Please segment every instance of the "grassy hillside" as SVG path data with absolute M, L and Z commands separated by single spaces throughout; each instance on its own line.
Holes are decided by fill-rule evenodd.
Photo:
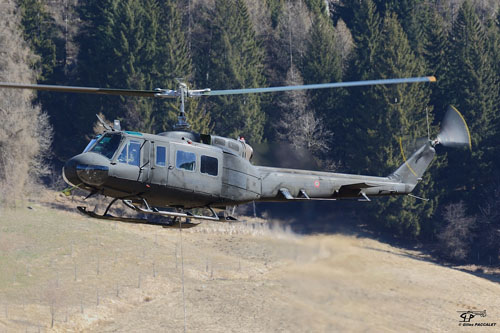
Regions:
M 184 264 L 187 331 L 215 332 L 334 331 L 457 331 L 460 318 L 456 311 L 468 309 L 487 310 L 487 317 L 476 321 L 495 322 L 500 316 L 499 285 L 487 279 L 429 262 L 418 252 L 398 249 L 371 239 L 341 235 L 298 236 L 278 228 L 272 228 L 262 221 L 251 221 L 246 224 L 206 223 L 182 232 Z M 140 226 L 93 220 L 75 213 L 34 205 L 29 208 L 0 211 L 0 331 L 50 331 L 53 317 L 53 331 L 182 331 L 184 318 L 182 296 L 180 231 L 149 226 Z

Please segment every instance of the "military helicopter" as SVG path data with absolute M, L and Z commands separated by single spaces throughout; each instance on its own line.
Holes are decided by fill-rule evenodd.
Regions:
M 436 77 L 421 77 L 344 82 L 290 86 L 225 90 L 191 90 L 181 81 L 177 90 L 162 89 L 146 90 L 134 90 L 30 84 L 0 83 L 0 88 L 30 89 L 51 91 L 180 99 L 180 112 L 174 130 L 157 134 L 152 134 L 122 130 L 118 120 L 111 126 L 98 117 L 106 132 L 91 140 L 82 153 L 73 157 L 66 162 L 62 172 L 65 182 L 74 188 L 79 188 L 89 192 L 88 198 L 97 194 L 114 198 L 101 215 L 78 206 L 81 212 L 91 217 L 136 223 L 159 224 L 165 227 L 181 225 L 181 219 L 185 219 L 183 227 L 195 226 L 190 219 L 218 221 L 237 220 L 229 214 L 218 215 L 215 210 L 257 201 L 282 202 L 324 200 L 351 198 L 367 201 L 372 197 L 392 195 L 410 195 L 435 156 L 435 146 L 439 144 L 446 146 L 471 146 L 470 135 L 464 119 L 456 109 L 450 107 L 442 123 L 442 130 L 435 139 L 428 138 L 400 167 L 386 177 L 382 177 L 257 166 L 251 163 L 253 148 L 243 140 L 190 132 L 184 109 L 185 98 L 272 92 L 295 90 L 411 83 L 436 82 Z M 167 221 L 158 222 L 154 220 L 112 216 L 108 213 L 112 205 L 119 200 L 136 212 L 166 217 Z M 211 213 L 200 215 L 199 210 Z

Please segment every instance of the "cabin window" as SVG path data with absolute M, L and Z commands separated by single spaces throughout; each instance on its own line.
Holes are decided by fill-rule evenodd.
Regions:
M 194 171 L 196 166 L 196 156 L 194 153 L 178 150 L 176 154 L 176 166 L 178 169 L 182 169 L 190 171 Z
M 139 166 L 140 164 L 140 153 L 141 143 L 138 141 L 134 140 L 130 140 L 123 148 L 118 158 L 118 161 L 122 163 L 126 163 L 130 165 Z
M 165 167 L 166 165 L 166 147 L 162 146 L 157 146 L 156 149 L 156 165 L 158 166 Z
M 201 157 L 201 161 L 200 172 L 206 174 L 214 176 L 218 176 L 218 162 L 217 158 L 212 157 L 203 155 Z

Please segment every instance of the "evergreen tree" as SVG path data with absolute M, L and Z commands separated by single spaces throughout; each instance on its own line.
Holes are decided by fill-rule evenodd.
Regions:
M 497 100 L 496 104 L 500 109 L 500 6 L 495 20 L 491 23 L 489 31 L 490 31 L 490 43 L 492 51 L 493 63 L 495 67 L 495 84 L 498 90 L 497 96 Z M 500 170 L 500 148 L 498 144 L 492 144 L 493 149 L 491 151 L 492 160 L 494 161 L 496 170 Z M 496 130 L 492 142 L 500 143 L 500 116 L 497 116 L 495 120 L 494 127 Z
M 435 8 L 431 6 L 426 6 L 426 23 L 424 33 L 425 31 L 425 40 L 423 56 L 424 56 L 429 74 L 440 76 L 439 74 L 443 72 L 445 64 L 445 51 L 447 47 L 447 33 L 445 25 L 441 16 Z
M 56 34 L 55 23 L 53 19 L 47 11 L 43 3 L 39 0 L 20 0 L 18 4 L 21 10 L 21 25 L 23 29 L 24 39 L 28 41 L 36 54 L 41 57 L 32 65 L 38 72 L 38 80 L 43 82 L 49 79 L 53 72 L 56 65 Z
M 438 12 L 436 7 L 431 5 L 425 6 L 425 14 L 424 35 L 422 36 L 423 48 L 422 56 L 425 62 L 425 75 L 433 75 L 437 78 L 437 82 L 429 85 L 430 93 L 430 104 L 433 108 L 434 122 L 439 123 L 443 119 L 449 104 L 446 97 L 446 92 L 444 76 L 446 71 L 447 65 L 448 31 L 442 17 Z M 443 150 L 438 147 L 437 157 L 430 170 L 424 177 L 430 176 L 431 181 L 426 186 L 426 196 L 433 199 L 428 203 L 432 205 L 433 215 L 428 219 L 424 219 L 425 222 L 420 224 L 421 226 L 420 238 L 432 241 L 439 239 L 445 226 L 442 217 L 442 210 L 447 208 L 442 201 L 446 193 L 447 189 L 438 185 L 431 185 L 439 182 L 445 171 L 450 172 L 447 168 L 448 161 Z M 437 124 L 431 128 L 431 137 L 439 131 Z
M 348 72 L 348 79 L 363 80 L 373 78 L 372 70 L 374 63 L 374 55 L 378 45 L 380 30 L 381 20 L 376 10 L 375 5 L 372 0 L 367 0 L 360 2 L 353 2 L 352 6 L 353 14 L 352 20 L 348 27 L 350 28 L 355 44 L 355 50 L 352 63 Z
M 260 87 L 266 83 L 263 74 L 263 52 L 256 39 L 246 6 L 243 0 L 232 1 L 228 0 L 217 0 L 211 22 L 212 30 L 212 36 L 208 58 L 207 86 L 213 89 L 229 89 Z M 211 114 L 214 121 L 214 128 L 217 134 L 235 137 L 241 134 L 255 143 L 261 142 L 263 135 L 266 116 L 262 110 L 262 96 L 257 94 L 244 95 L 212 97 L 209 105 Z
M 301 75 L 299 72 L 302 65 L 302 59 L 307 50 L 310 36 L 310 27 L 312 22 L 311 17 L 318 16 L 310 13 L 302 2 L 282 1 L 284 3 L 276 27 L 266 35 L 262 36 L 263 40 L 262 45 L 266 52 L 264 61 L 265 67 L 264 73 L 267 83 L 271 86 L 275 86 L 288 85 L 289 78 L 295 79 Z M 267 116 L 267 121 L 265 131 L 265 137 L 269 140 L 274 140 L 276 133 L 276 124 L 280 122 L 284 112 L 288 113 L 291 110 L 286 106 L 286 99 L 285 94 L 279 93 L 275 94 L 266 94 L 261 96 L 265 98 L 263 108 Z M 319 15 L 326 19 L 325 12 Z
M 490 51 L 490 55 L 493 68 L 493 88 L 496 87 L 496 91 L 492 93 L 492 98 L 496 93 L 496 100 L 493 104 L 496 108 L 497 115 L 492 119 L 490 124 L 491 134 L 486 137 L 481 144 L 484 151 L 483 159 L 490 162 L 492 164 L 480 172 L 489 178 L 479 190 L 481 192 L 480 211 L 478 219 L 478 226 L 474 231 L 474 236 L 471 248 L 476 255 L 476 259 L 492 264 L 496 264 L 500 259 L 500 235 L 498 231 L 500 227 L 500 160 L 499 156 L 500 152 L 500 148 L 498 144 L 500 141 L 500 116 L 498 116 L 500 105 L 500 23 L 493 20 L 488 20 L 487 27 L 488 47 Z
M 438 120 L 442 119 L 446 110 L 448 103 L 445 97 L 446 92 L 443 86 L 443 76 L 445 72 L 447 63 L 446 52 L 448 45 L 448 34 L 444 23 L 441 16 L 433 6 L 427 6 L 426 9 L 427 10 L 426 15 L 427 18 L 425 26 L 423 40 L 424 40 L 423 51 L 423 55 L 426 65 L 426 75 L 433 75 L 437 77 L 437 83 L 431 85 L 431 97 L 430 104 L 434 106 L 435 114 Z
M 23 36 L 30 46 L 34 54 L 38 56 L 31 59 L 31 67 L 36 71 L 37 75 L 36 79 L 38 83 L 53 84 L 63 84 L 67 82 L 66 63 L 66 58 L 64 40 L 60 37 L 61 33 L 60 29 L 48 11 L 45 4 L 39 0 L 19 0 L 18 4 L 21 16 L 21 27 L 23 32 Z M 66 141 L 67 137 L 72 135 L 71 127 L 72 115 L 68 112 L 63 112 L 66 110 L 68 95 L 53 93 L 42 91 L 37 92 L 37 100 L 33 103 L 41 104 L 43 109 L 49 116 L 50 122 L 54 130 L 53 153 L 52 158 L 63 160 L 72 155 L 71 148 L 66 144 L 60 144 Z
M 422 47 L 423 37 L 423 30 L 427 22 L 423 15 L 425 12 L 425 8 L 429 4 L 425 4 L 423 0 L 374 0 L 380 13 L 387 12 L 395 13 L 403 29 L 406 34 L 412 49 L 416 54 L 420 54 Z
M 180 11 L 175 1 L 169 1 L 160 3 L 159 31 L 157 44 L 161 51 L 156 52 L 153 63 L 159 67 L 152 72 L 154 82 L 158 85 L 165 87 L 176 87 L 178 83 L 172 78 L 183 78 L 188 85 L 194 79 L 192 59 L 188 47 L 185 35 L 182 30 L 182 19 Z M 210 116 L 208 112 L 202 109 L 202 105 L 196 99 L 190 99 L 186 101 L 186 111 L 191 130 L 208 133 L 210 129 Z M 155 114 L 158 124 L 156 125 L 159 130 L 170 130 L 177 120 L 177 116 L 179 111 L 179 102 L 175 101 L 170 103 L 165 103 L 165 101 L 157 101 L 160 105 L 156 106 Z M 190 86 L 191 90 L 196 87 Z
M 497 88 L 496 92 L 497 96 L 496 100 L 493 104 L 497 106 L 497 111 L 500 111 L 500 6 L 496 19 L 492 19 L 487 22 L 487 26 L 488 46 L 491 62 L 493 69 L 493 87 Z M 494 142 L 499 142 L 500 136 L 500 131 L 499 127 L 500 123 L 500 116 L 497 115 L 494 120 L 495 122 L 493 125 L 494 130 L 493 141 L 490 146 L 497 148 L 498 153 L 498 145 L 494 144 Z M 491 159 L 500 162 L 499 156 L 496 152 L 491 155 Z M 500 166 L 498 163 L 497 166 Z
M 426 27 L 429 21 L 428 13 L 430 5 L 425 3 L 422 1 L 413 1 L 408 10 L 400 14 L 398 10 L 394 12 L 399 16 L 399 21 L 408 38 L 411 47 L 414 53 L 418 56 L 422 55 L 424 51 L 424 45 L 426 42 Z
M 498 12 L 496 16 L 496 23 L 497 27 L 499 27 L 500 29 L 500 6 L 498 9 Z
M 274 29 L 278 26 L 281 14 L 282 14 L 284 4 L 284 0 L 265 0 L 267 6 L 269 10 L 271 19 L 271 24 Z
M 323 15 L 318 15 L 315 19 L 311 28 L 307 51 L 303 59 L 302 70 L 303 79 L 305 84 L 337 82 L 342 80 L 342 60 L 336 47 L 335 36 L 335 32 L 331 21 Z M 317 116 L 326 120 L 325 126 L 341 133 L 345 116 L 345 112 L 339 108 L 343 91 L 339 89 L 320 89 L 308 91 L 310 106 Z M 332 146 L 337 146 L 340 142 Z M 344 140 L 339 137 L 338 140 Z M 334 150 L 332 153 L 337 154 Z
M 323 0 L 305 0 L 305 2 L 309 9 L 311 13 L 312 13 L 316 16 L 320 15 L 324 15 L 328 13 L 326 13 L 326 8 L 325 1 Z
M 400 139 L 404 136 L 415 138 L 423 136 L 426 130 L 425 111 L 428 101 L 428 87 L 420 84 L 402 85 L 376 86 L 364 88 L 352 97 L 359 103 L 354 111 L 355 117 L 354 135 L 351 139 L 352 144 L 347 144 L 352 150 L 352 161 L 362 173 L 386 175 L 395 170 L 403 161 L 400 145 Z M 368 77 L 384 78 L 421 76 L 424 71 L 423 61 L 414 54 L 411 49 L 405 33 L 399 23 L 396 15 L 387 13 L 383 23 L 380 36 L 373 54 L 373 63 Z M 396 197 L 391 197 L 384 200 L 378 200 L 373 210 L 374 216 L 380 225 L 397 234 L 408 237 L 416 237 L 420 232 L 420 223 L 423 219 L 432 215 L 436 203 L 432 201 L 424 203 L 409 197 L 400 198 Z M 429 172 L 424 177 L 421 187 L 422 191 L 431 188 Z M 370 152 L 369 154 L 360 154 L 359 151 Z M 412 151 L 405 151 L 405 155 L 409 155 Z
M 158 27 L 157 8 L 145 7 L 153 5 L 148 1 L 142 3 L 136 0 L 124 0 L 118 6 L 115 15 L 115 23 L 112 28 L 113 38 L 111 43 L 113 67 L 109 72 L 110 80 L 131 89 L 152 89 L 151 71 L 155 71 L 152 59 L 156 50 L 155 39 Z M 153 115 L 153 103 L 152 99 L 121 97 L 124 109 L 120 116 L 125 116 L 126 125 L 137 130 L 152 131 L 151 127 L 154 122 Z
M 409 19 L 413 12 L 413 10 L 423 2 L 423 0 L 374 0 L 374 4 L 375 3 L 379 12 L 387 12 L 396 13 L 396 14 L 404 31 L 404 26 L 401 22 Z
M 211 114 L 205 109 L 205 105 L 196 100 L 192 99 L 186 102 L 186 111 L 185 109 L 187 119 L 190 126 L 190 130 L 200 133 L 205 134 L 210 134 L 213 128 L 213 125 L 211 121 Z
M 446 78 L 449 85 L 449 100 L 461 110 L 469 121 L 469 125 L 472 135 L 473 144 L 477 147 L 490 131 L 485 131 L 496 107 L 492 95 L 495 90 L 490 51 L 488 47 L 488 41 L 480 21 L 475 12 L 471 3 L 466 0 L 461 7 L 451 33 L 448 57 L 450 63 Z
M 489 149 L 496 130 L 493 126 L 498 112 L 498 106 L 495 102 L 498 97 L 498 87 L 495 82 L 490 50 L 488 46 L 488 39 L 471 3 L 467 0 L 461 6 L 451 32 L 447 57 L 449 64 L 445 77 L 447 99 L 450 104 L 454 105 L 461 111 L 468 123 L 471 135 L 473 149 L 471 153 L 465 153 L 461 151 L 449 151 L 449 164 L 462 171 L 458 173 L 446 173 L 444 187 L 455 188 L 457 184 L 466 184 L 466 192 L 450 192 L 450 199 L 460 193 L 460 197 L 466 196 L 471 207 L 477 207 L 481 199 L 477 190 L 483 187 L 492 181 L 492 166 L 485 153 Z
M 119 0 L 104 0 L 102 1 L 90 1 L 82 2 L 77 9 L 79 15 L 82 22 L 82 27 L 79 34 L 76 39 L 79 46 L 78 63 L 78 77 L 81 84 L 91 84 L 95 86 L 108 87 L 109 73 L 109 66 L 112 61 L 112 55 L 111 42 L 113 39 L 113 27 L 116 21 L 115 14 Z
M 359 20 L 360 16 L 365 16 L 366 7 L 373 7 L 372 11 L 380 13 L 390 12 L 397 14 L 398 19 L 404 30 L 414 52 L 418 54 L 422 51 L 424 30 L 426 24 L 428 23 L 424 14 L 425 9 L 428 5 L 422 0 L 364 0 L 358 1 L 340 0 L 338 3 L 332 4 L 332 11 L 334 20 L 341 18 L 344 20 L 353 33 L 353 35 L 362 35 L 371 28 L 359 24 L 363 19 Z
M 380 29 L 381 21 L 376 9 L 375 5 L 372 0 L 368 0 L 360 2 L 349 2 L 349 7 L 352 11 L 352 18 L 349 24 L 354 42 L 354 48 L 350 63 L 346 73 L 347 81 L 361 80 L 378 79 L 377 75 L 374 71 L 376 53 L 379 47 L 380 39 Z M 344 133 L 334 130 L 335 137 L 343 137 L 345 142 L 334 148 L 348 170 L 360 173 L 367 170 L 355 160 L 358 151 L 365 151 L 363 146 L 358 139 L 360 127 L 365 125 L 359 125 L 359 118 L 365 114 L 373 112 L 372 106 L 370 105 L 369 88 L 352 88 L 346 89 L 347 93 L 341 105 L 345 111 L 343 123 L 345 128 Z
M 191 79 L 192 69 L 191 59 L 181 24 L 182 19 L 175 1 L 158 2 L 154 0 L 125 0 L 83 5 L 81 12 L 90 24 L 81 37 L 80 68 L 84 80 L 89 80 L 105 87 L 121 87 L 129 89 L 153 89 L 157 87 L 177 90 L 178 83 L 174 78 Z M 176 122 L 179 108 L 179 101 L 154 100 L 142 98 L 110 97 L 96 100 L 96 108 L 111 118 L 124 118 L 127 127 L 150 132 L 167 130 Z M 193 116 L 190 122 L 196 119 L 192 129 L 208 130 L 209 118 L 199 117 L 197 113 L 204 114 L 196 101 L 187 101 L 187 113 Z M 95 39 L 86 37 L 95 35 Z
M 113 27 L 116 21 L 115 14 L 120 0 L 105 0 L 101 1 L 82 1 L 76 9 L 82 22 L 82 26 L 76 38 L 78 46 L 77 65 L 77 84 L 83 86 L 126 88 L 121 83 L 117 86 L 113 86 L 114 82 L 110 74 L 111 69 L 114 65 L 112 53 Z M 103 114 L 109 119 L 117 119 L 119 115 L 120 98 L 115 96 L 78 95 L 73 97 L 73 121 L 68 123 L 68 136 L 74 143 L 74 149 L 80 149 L 85 146 L 86 134 L 90 134 L 96 120 L 95 114 Z

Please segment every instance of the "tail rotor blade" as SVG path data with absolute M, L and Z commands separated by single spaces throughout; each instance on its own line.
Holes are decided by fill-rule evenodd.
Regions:
M 471 150 L 471 142 L 470 133 L 467 125 L 464 118 L 460 112 L 454 107 L 450 106 L 447 111 L 441 125 L 441 130 L 437 137 L 437 141 L 444 146 L 449 147 L 467 147 Z

